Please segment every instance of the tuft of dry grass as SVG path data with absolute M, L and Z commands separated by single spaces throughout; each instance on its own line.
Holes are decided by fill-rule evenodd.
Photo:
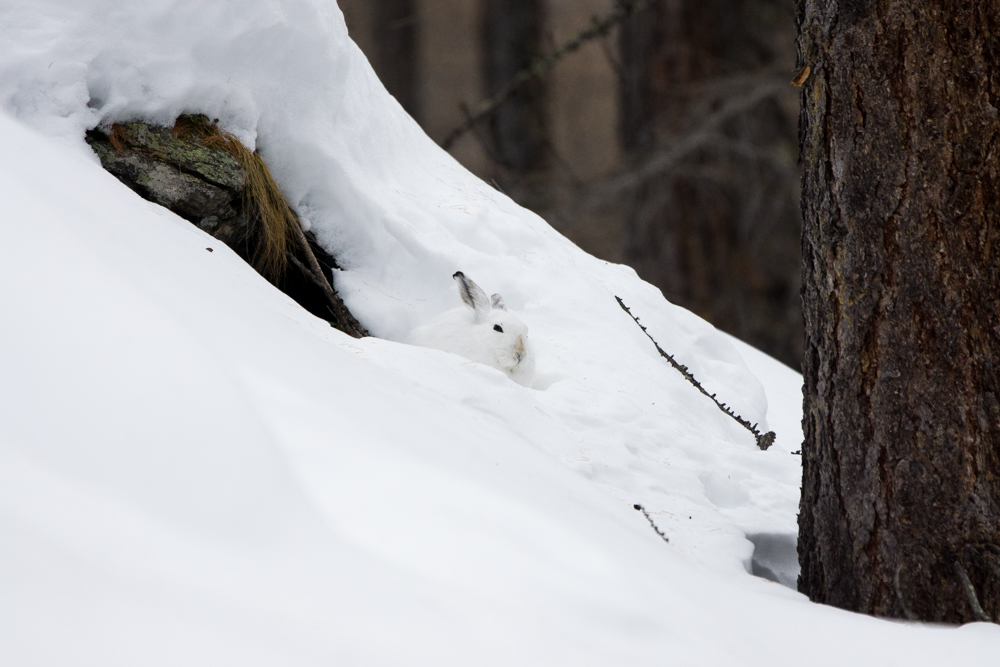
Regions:
M 113 124 L 108 135 L 109 142 L 114 150 L 119 154 L 123 153 L 125 148 L 126 136 L 125 128 L 118 124 Z
M 170 132 L 175 139 L 189 144 L 182 147 L 165 148 L 159 145 L 163 138 L 161 130 L 157 129 L 149 144 L 143 139 L 132 136 L 128 125 L 113 125 L 106 133 L 115 152 L 122 153 L 131 142 L 138 142 L 146 153 L 181 167 L 186 159 L 207 159 L 202 151 L 191 144 L 196 143 L 208 148 L 224 151 L 238 162 L 244 178 L 242 192 L 244 213 L 249 216 L 250 227 L 246 247 L 252 254 L 251 263 L 259 273 L 276 284 L 280 283 L 289 261 L 322 291 L 336 320 L 335 326 L 349 335 L 359 338 L 370 334 L 349 311 L 334 289 L 331 278 L 320 264 L 301 225 L 299 218 L 286 199 L 260 155 L 249 150 L 233 136 L 217 127 L 218 121 L 200 114 L 179 116 Z M 157 147 L 180 154 L 171 157 L 155 151 Z M 241 254 L 244 247 L 240 242 Z
M 301 224 L 277 185 L 264 162 L 256 152 L 251 154 L 244 148 L 242 156 L 238 157 L 244 170 L 247 186 L 244 194 L 260 225 L 260 240 L 254 258 L 254 265 L 264 276 L 280 276 L 286 268 L 286 252 L 295 230 Z
M 282 193 L 263 160 L 257 152 L 251 152 L 233 136 L 219 129 L 216 124 L 203 115 L 186 115 L 178 118 L 172 130 L 173 136 L 178 139 L 198 138 L 203 145 L 224 150 L 235 158 L 240 164 L 245 176 L 244 207 L 257 224 L 258 241 L 252 260 L 254 268 L 260 273 L 273 281 L 282 277 L 287 265 L 287 250 L 294 239 L 295 230 L 300 224 L 297 216 Z

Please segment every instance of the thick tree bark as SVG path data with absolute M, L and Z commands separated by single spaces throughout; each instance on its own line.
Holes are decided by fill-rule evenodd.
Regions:
M 993 0 L 799 1 L 799 58 L 813 69 L 803 88 L 801 117 L 803 297 L 805 323 L 803 489 L 799 520 L 800 589 L 813 600 L 875 615 L 947 622 L 975 621 L 974 596 L 993 620 L 1000 619 L 1000 244 L 1000 73 L 1000 4 Z M 965 571 L 976 595 L 962 585 Z

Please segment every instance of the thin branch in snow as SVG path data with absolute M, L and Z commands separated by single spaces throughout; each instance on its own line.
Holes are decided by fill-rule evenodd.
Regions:
M 634 504 L 633 506 L 635 510 L 641 511 L 648 521 L 654 530 L 665 542 L 669 543 L 669 539 L 656 525 L 646 510 L 642 505 L 638 504 Z
M 776 436 L 773 430 L 763 434 L 757 429 L 757 424 L 752 424 L 747 420 L 741 417 L 725 404 L 716 399 L 716 394 L 709 394 L 700 383 L 689 371 L 687 367 L 678 363 L 673 356 L 664 351 L 637 318 L 624 303 L 620 297 L 615 297 L 620 306 L 633 320 L 653 343 L 660 355 L 664 358 L 677 370 L 681 373 L 683 377 L 704 395 L 712 400 L 720 410 L 735 420 L 755 436 L 758 447 L 762 450 L 767 450 L 773 443 Z
M 356 338 L 361 338 L 369 335 L 367 331 L 348 310 L 324 274 L 300 227 L 297 227 L 298 233 L 296 237 L 309 263 L 308 267 L 290 252 L 286 253 L 287 259 L 307 278 L 320 288 L 330 305 L 330 310 L 335 316 L 340 329 L 346 333 Z

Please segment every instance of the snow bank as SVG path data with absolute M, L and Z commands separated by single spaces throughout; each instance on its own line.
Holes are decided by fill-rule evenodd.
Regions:
M 880 622 L 809 604 L 794 591 L 749 575 L 748 570 L 790 581 L 799 480 L 797 375 L 671 304 L 630 270 L 587 256 L 533 215 L 473 177 L 430 141 L 387 94 L 347 34 L 335 3 L 303 0 L 236 2 L 69 0 L 7 0 L 0 9 L 0 102 L 10 116 L 0 119 L 0 199 L 6 204 L 0 260 L 0 557 L 0 661 L 4 664 L 662 664 L 746 665 L 839 664 L 852 655 L 916 665 L 981 658 L 1000 647 L 997 628 L 931 629 Z M 142 201 L 101 169 L 81 139 L 86 127 L 134 117 L 168 124 L 181 112 L 205 112 L 262 153 L 295 206 L 345 268 L 336 278 L 350 308 L 379 339 L 352 340 L 305 313 L 216 241 L 158 206 Z M 399 344 L 411 329 L 458 303 L 451 275 L 458 268 L 506 301 L 530 326 L 539 366 L 534 389 L 519 388 L 501 373 L 446 354 Z M 613 298 L 626 301 L 658 341 L 744 417 L 777 430 L 778 442 L 768 453 L 665 364 Z M 665 545 L 631 506 L 641 502 L 671 539 Z

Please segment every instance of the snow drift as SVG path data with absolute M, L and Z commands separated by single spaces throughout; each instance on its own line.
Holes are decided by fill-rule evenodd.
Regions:
M 475 178 L 431 142 L 385 91 L 348 35 L 333 1 L 8 0 L 0 7 L 1 199 L 5 205 L 0 252 L 0 657 L 2 664 L 577 664 L 832 665 L 858 655 L 880 664 L 933 664 L 978 660 L 1000 649 L 1000 630 L 979 623 L 956 630 L 887 623 L 821 607 L 749 571 L 792 582 L 799 476 L 798 375 L 668 303 L 630 270 L 588 256 L 537 218 Z M 162 208 L 143 201 L 101 169 L 82 138 L 96 124 L 137 118 L 167 124 L 184 112 L 204 112 L 263 155 L 294 206 L 343 267 L 336 280 L 348 306 L 377 337 L 354 341 L 301 310 L 218 242 Z M 530 328 L 538 365 L 533 388 L 518 387 L 500 372 L 441 352 L 400 344 L 410 330 L 456 304 L 452 274 L 461 268 L 500 293 Z M 777 444 L 767 452 L 671 369 L 613 299 L 620 295 L 663 346 L 741 415 L 777 431 Z M 671 540 L 662 542 L 631 504 L 642 503 Z

